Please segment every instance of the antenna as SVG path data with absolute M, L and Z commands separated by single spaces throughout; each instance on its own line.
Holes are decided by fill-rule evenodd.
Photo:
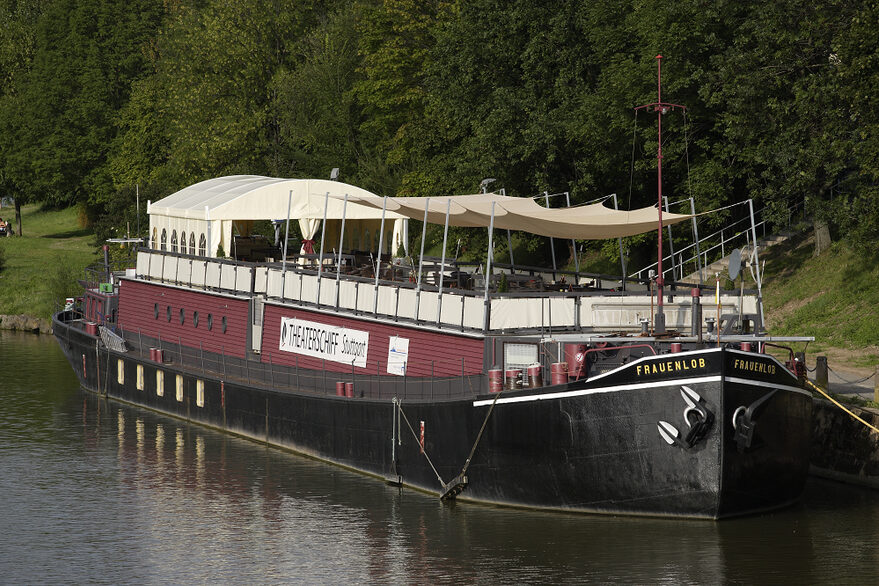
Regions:
M 662 265 L 662 230 L 663 226 L 662 221 L 662 151 L 661 128 L 662 115 L 679 108 L 685 110 L 683 105 L 661 102 L 661 55 L 656 56 L 658 72 L 657 83 L 657 102 L 636 107 L 635 111 L 643 109 L 648 111 L 652 108 L 657 113 L 658 131 L 658 151 L 657 155 L 658 165 L 657 183 L 658 187 L 657 201 L 658 219 L 658 264 L 657 276 L 658 296 L 657 310 L 654 323 L 656 333 L 665 333 L 665 318 L 663 310 L 663 287 L 664 283 Z

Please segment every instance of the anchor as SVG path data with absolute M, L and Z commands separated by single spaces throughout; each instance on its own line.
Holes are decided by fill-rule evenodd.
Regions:
M 760 413 L 768 402 L 779 390 L 775 389 L 754 402 L 747 407 L 743 405 L 738 407 L 734 412 L 732 418 L 732 424 L 735 431 L 734 437 L 739 452 L 743 453 L 754 446 L 755 430 L 757 422 L 756 420 Z M 755 447 L 759 447 L 758 443 Z
M 681 394 L 687 405 L 683 412 L 683 417 L 689 429 L 683 439 L 677 428 L 671 423 L 664 421 L 659 421 L 657 427 L 661 437 L 670 445 L 675 445 L 686 450 L 692 448 L 708 435 L 714 421 L 714 414 L 707 409 L 701 396 L 690 387 L 681 386 Z

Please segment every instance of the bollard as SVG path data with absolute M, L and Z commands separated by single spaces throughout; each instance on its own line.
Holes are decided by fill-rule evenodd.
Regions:
M 876 365 L 874 373 L 874 402 L 879 403 L 879 365 Z
M 816 364 L 815 377 L 817 386 L 829 391 L 828 371 L 827 356 L 816 356 Z

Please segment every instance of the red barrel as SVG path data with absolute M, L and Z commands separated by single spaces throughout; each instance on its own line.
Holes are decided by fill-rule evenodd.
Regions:
M 510 369 L 505 371 L 505 388 L 509 390 L 514 390 L 522 388 L 522 373 L 521 369 Z
M 567 370 L 569 377 L 578 379 L 586 376 L 586 356 L 587 344 L 572 344 L 570 343 L 565 345 L 565 353 L 568 366 Z
M 671 344 L 671 353 L 678 353 L 682 351 L 682 344 L 678 342 L 674 342 L 672 343 Z
M 160 348 L 156 348 L 155 351 L 155 361 L 159 363 L 163 363 L 163 350 Z
M 540 364 L 532 364 L 527 369 L 527 382 L 529 387 L 532 388 L 543 387 L 542 368 Z
M 554 385 L 566 383 L 568 379 L 567 362 L 558 362 L 550 365 L 551 379 L 551 383 Z
M 354 383 L 352 382 L 346 382 L 345 385 L 345 396 L 349 398 L 353 398 L 354 396 Z
M 503 371 L 500 369 L 492 369 L 488 371 L 489 387 L 489 391 L 493 393 L 499 392 L 503 390 Z
M 85 330 L 87 334 L 94 336 L 96 336 L 98 332 L 97 324 L 94 322 L 86 322 L 85 325 Z
M 751 350 L 751 343 L 749 342 L 741 342 L 741 350 L 746 352 L 750 352 Z
M 345 382 L 341 381 L 337 381 L 336 384 L 336 395 L 340 397 L 342 397 L 346 396 L 345 387 Z

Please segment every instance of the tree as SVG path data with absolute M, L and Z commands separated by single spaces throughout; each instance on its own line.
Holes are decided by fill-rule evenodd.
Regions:
M 14 1 L 8 0 L 0 3 L 0 20 L 5 24 L 0 29 L 0 126 L 4 139 L 0 144 L 0 189 L 4 195 L 11 195 L 15 202 L 16 227 L 22 236 L 21 207 L 27 195 L 22 187 L 25 183 L 20 165 L 21 161 L 16 155 L 16 146 L 21 143 L 15 139 L 20 134 L 21 122 L 19 115 L 22 103 L 21 93 L 32 65 L 35 46 L 36 24 L 44 3 L 37 1 Z

